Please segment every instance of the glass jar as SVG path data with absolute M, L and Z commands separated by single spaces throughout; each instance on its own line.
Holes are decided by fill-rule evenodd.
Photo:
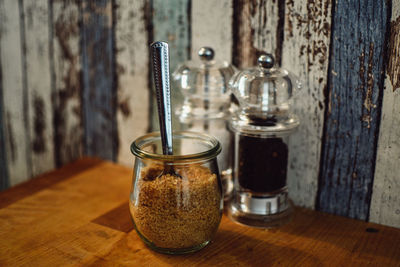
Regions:
M 233 172 L 234 187 L 233 196 L 228 206 L 228 215 L 232 220 L 246 225 L 263 228 L 268 228 L 278 226 L 287 222 L 291 217 L 293 208 L 289 199 L 286 183 L 288 159 L 288 144 L 289 136 L 299 126 L 299 121 L 296 115 L 291 112 L 293 97 L 301 87 L 300 83 L 296 77 L 284 69 L 274 67 L 274 60 L 271 54 L 262 54 L 258 59 L 258 66 L 244 70 L 235 74 L 229 82 L 233 93 L 239 102 L 239 110 L 231 117 L 230 128 L 234 135 L 234 149 Z
M 228 129 L 228 124 L 230 113 L 230 101 L 231 93 L 229 89 L 228 82 L 235 71 L 234 67 L 227 62 L 219 62 L 214 60 L 214 52 L 212 48 L 208 47 L 201 47 L 198 52 L 199 57 L 181 64 L 173 74 L 173 79 L 177 88 L 183 97 L 183 101 L 176 108 L 175 113 L 180 124 L 181 129 L 191 131 L 202 132 L 215 137 L 221 143 L 222 151 L 218 158 L 218 162 L 221 172 L 223 186 L 224 196 L 228 198 L 232 189 L 231 167 L 230 165 L 232 152 L 231 149 L 232 137 Z
M 222 189 L 216 157 L 220 153 L 221 149 L 219 142 L 214 138 L 205 134 L 181 131 L 173 133 L 173 155 L 163 155 L 160 134 L 156 133 L 151 133 L 139 138 L 132 143 L 131 150 L 135 157 L 133 180 L 129 203 L 131 216 L 138 234 L 145 243 L 152 249 L 161 253 L 174 254 L 182 254 L 197 251 L 208 244 L 217 230 L 221 219 L 223 202 L 222 195 Z

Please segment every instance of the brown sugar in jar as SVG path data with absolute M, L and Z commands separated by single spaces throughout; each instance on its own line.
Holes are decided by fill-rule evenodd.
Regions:
M 173 155 L 167 155 L 163 153 L 160 132 L 150 133 L 138 138 L 131 144 L 131 151 L 135 156 L 135 160 L 130 198 L 130 212 L 138 235 L 149 248 L 160 253 L 173 254 L 183 254 L 198 251 L 209 243 L 216 232 L 220 222 L 222 213 L 222 187 L 217 159 L 217 155 L 221 152 L 221 146 L 218 140 L 211 136 L 202 133 L 185 131 L 175 131 L 173 135 Z
M 194 248 L 197 246 L 204 246 L 210 241 L 217 229 L 221 218 L 221 202 L 222 196 L 221 189 L 218 183 L 217 175 L 211 172 L 209 168 L 198 165 L 191 165 L 175 167 L 175 172 L 179 175 L 163 174 L 163 165 L 149 165 L 141 170 L 140 177 L 135 185 L 137 194 L 135 201 L 130 203 L 130 210 L 136 229 L 141 237 L 151 246 L 156 246 L 157 248 L 176 249 Z

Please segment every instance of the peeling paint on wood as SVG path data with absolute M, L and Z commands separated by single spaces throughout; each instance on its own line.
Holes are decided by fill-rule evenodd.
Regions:
M 80 45 L 79 6 L 76 0 L 59 0 L 55 1 L 50 1 L 51 5 L 51 34 L 52 54 L 53 90 L 52 94 L 54 113 L 54 144 L 57 149 L 55 151 L 55 158 L 57 166 L 66 164 L 82 156 L 83 152 L 83 136 L 82 103 L 81 99 L 82 89 L 81 68 Z
M 114 79 L 114 58 L 113 25 L 112 4 L 112 0 L 102 0 L 100 1 L 86 1 L 82 2 L 82 27 L 81 31 L 82 45 L 83 90 L 83 109 L 85 136 L 85 154 L 92 156 L 98 156 L 105 159 L 112 160 L 116 160 L 118 144 L 116 118 L 116 89 Z
M 289 150 L 288 177 L 288 184 L 290 196 L 296 205 L 306 206 L 314 209 L 318 186 L 318 173 L 320 162 L 321 140 L 323 129 L 325 106 L 325 100 L 324 91 L 327 85 L 327 75 L 330 39 L 331 11 L 332 4 L 330 0 L 307 1 L 308 2 L 287 0 L 285 8 L 285 22 L 282 61 L 282 66 L 288 69 L 298 76 L 302 84 L 302 90 L 295 99 L 293 112 L 299 116 L 301 124 L 297 132 L 290 137 Z
M 380 129 L 378 148 L 374 181 L 372 193 L 372 198 L 370 210 L 370 221 L 377 223 L 396 227 L 400 227 L 400 173 L 398 172 L 400 160 L 400 90 L 394 91 L 389 77 L 386 75 L 385 89 L 384 93 L 382 117 Z
M 399 79 L 394 77 L 400 77 L 399 58 L 400 41 L 399 37 L 400 7 L 400 1 L 393 1 L 392 8 L 392 18 L 388 54 L 389 64 L 387 68 L 387 73 L 385 81 L 385 87 L 382 106 L 382 112 L 377 153 L 376 165 L 371 204 L 370 211 L 370 221 L 391 226 L 400 228 L 400 172 L 398 171 L 400 160 L 400 89 Z M 397 44 L 395 50 L 393 44 Z M 393 65 L 397 60 L 397 66 Z
M 36 95 L 34 95 L 33 102 L 33 108 L 34 112 L 33 117 L 33 126 L 34 134 L 32 142 L 32 149 L 34 153 L 38 154 L 45 153 L 47 149 L 46 145 L 47 141 L 46 140 L 45 133 L 46 127 L 47 127 L 45 118 L 46 118 L 45 108 L 45 104 L 42 98 L 41 98 Z
M 153 29 L 153 40 L 148 41 L 159 41 L 157 40 L 167 41 L 170 49 L 170 62 L 171 72 L 176 69 L 178 65 L 189 58 L 190 58 L 191 48 L 191 11 L 190 0 L 153 0 L 153 15 L 152 19 Z
M 396 171 L 400 153 L 399 135 L 400 69 L 400 1 L 339 1 L 323 0 L 298 2 L 293 0 L 224 0 L 220 1 L 182 0 L 104 0 L 94 1 L 58 0 L 26 0 L 10 1 L 0 0 L 0 179 L 0 189 L 21 182 L 47 169 L 67 163 L 85 153 L 131 165 L 133 158 L 128 147 L 134 139 L 153 126 L 159 127 L 155 104 L 151 109 L 152 93 L 149 66 L 149 43 L 155 40 L 169 41 L 172 71 L 180 63 L 197 55 L 198 47 L 206 45 L 214 47 L 217 60 L 232 60 L 237 67 L 254 66 L 260 51 L 274 52 L 276 62 L 298 75 L 304 86 L 298 97 L 293 111 L 302 119 L 299 131 L 291 137 L 288 178 L 290 196 L 296 204 L 313 208 L 318 190 L 317 209 L 366 220 L 369 211 L 371 221 L 399 227 L 400 218 L 399 177 Z M 331 12 L 334 16 L 333 34 L 331 39 Z M 383 94 L 384 66 L 386 70 L 385 90 Z M 173 94 L 173 104 L 180 100 Z M 392 18 L 389 22 L 390 8 L 392 6 Z M 385 29 L 390 23 L 390 32 Z
M 53 135 L 53 117 L 51 95 L 51 80 L 50 69 L 49 46 L 49 12 L 47 0 L 25 0 L 23 5 L 24 17 L 24 37 L 25 56 L 24 60 L 26 75 L 26 85 L 28 101 L 29 124 L 31 153 L 32 161 L 32 177 L 55 168 L 54 156 Z
M 5 123 L 4 126 L 6 130 L 6 134 L 7 140 L 6 138 L 6 143 L 9 147 L 9 154 L 10 152 L 9 158 L 11 161 L 11 162 L 15 162 L 17 159 L 18 154 L 17 153 L 17 149 L 15 139 L 16 134 L 13 132 L 13 128 L 11 124 L 12 119 L 11 118 L 11 113 L 7 111 L 5 119 Z M 10 161 L 8 162 L 9 164 L 10 162 Z
M 237 0 L 233 0 L 233 7 L 234 11 L 233 18 L 233 41 L 234 47 L 232 57 L 232 61 L 235 66 L 242 68 L 256 65 L 256 61 L 259 53 L 263 51 L 275 54 L 276 61 L 279 65 L 282 53 L 281 51 L 284 19 L 283 17 L 284 9 L 284 1 L 280 0 L 255 0 L 251 1 Z
M 154 0 L 152 3 L 152 13 L 151 22 L 152 26 L 151 39 L 149 37 L 149 42 L 162 40 L 168 42 L 170 51 L 170 64 L 171 74 L 177 67 L 181 63 L 189 59 L 191 51 L 191 29 L 192 1 L 188 0 Z M 151 127 L 152 131 L 158 130 L 159 126 L 156 99 L 155 96 L 152 75 L 149 79 L 151 87 L 151 116 L 152 120 Z M 176 107 L 181 100 L 180 96 L 176 91 L 174 84 L 171 84 L 171 103 L 172 107 Z M 172 118 L 172 124 L 175 130 L 179 130 L 179 124 L 174 115 Z
M 390 56 L 387 68 L 387 71 L 393 90 L 397 90 L 400 86 L 400 17 L 396 18 L 398 19 L 392 21 L 390 26 L 390 30 L 389 49 L 388 53 Z
M 28 153 L 29 141 L 29 135 L 27 126 L 29 124 L 23 110 L 27 108 L 24 104 L 24 93 L 23 78 L 21 32 L 20 9 L 18 1 L 7 1 L 1 0 L 0 3 L 0 50 L 0 54 L 2 77 L 3 103 L 4 121 L 5 146 L 10 183 L 10 187 L 31 178 L 31 164 L 30 153 Z
M 132 0 L 128 1 L 122 0 L 117 0 L 116 5 L 116 26 L 115 30 L 116 44 L 116 55 L 118 90 L 118 108 L 117 113 L 119 146 L 118 157 L 118 162 L 129 166 L 133 164 L 134 157 L 130 151 L 130 145 L 136 138 L 146 133 L 149 127 L 149 123 L 148 119 L 149 115 L 149 98 L 148 69 L 149 65 L 148 44 L 144 8 L 145 10 L 146 0 Z
M 386 1 L 370 1 L 337 2 L 333 14 L 332 39 L 328 83 L 330 111 L 326 113 L 319 186 L 318 208 L 323 211 L 365 220 L 368 218 L 371 196 L 375 162 L 383 84 L 384 77 L 382 71 L 384 64 L 385 42 L 385 36 L 387 29 L 388 9 Z

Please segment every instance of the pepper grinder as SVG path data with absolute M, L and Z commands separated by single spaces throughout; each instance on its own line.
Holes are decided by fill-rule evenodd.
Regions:
M 180 124 L 181 129 L 184 130 L 206 133 L 218 139 L 222 147 L 221 153 L 218 157 L 218 164 L 220 168 L 221 178 L 223 186 L 224 199 L 228 198 L 233 187 L 230 163 L 231 148 L 232 138 L 227 125 L 230 114 L 230 92 L 228 83 L 235 71 L 234 67 L 227 62 L 221 62 L 214 60 L 214 50 L 210 47 L 201 47 L 198 52 L 198 58 L 183 63 L 173 73 L 173 80 L 177 88 L 183 96 L 183 100 L 177 107 L 175 114 Z M 190 146 L 186 148 L 190 151 Z
M 285 69 L 274 67 L 274 59 L 272 55 L 264 53 L 258 59 L 258 66 L 243 70 L 235 74 L 230 81 L 231 90 L 239 103 L 239 108 L 231 118 L 229 126 L 234 136 L 234 145 L 233 176 L 234 186 L 232 197 L 228 206 L 228 215 L 232 220 L 245 225 L 263 228 L 269 228 L 281 225 L 289 221 L 293 211 L 292 204 L 288 197 L 288 190 L 286 185 L 288 156 L 288 141 L 289 137 L 299 125 L 299 121 L 296 115 L 291 112 L 291 108 L 294 94 L 301 88 L 300 82 L 294 76 Z

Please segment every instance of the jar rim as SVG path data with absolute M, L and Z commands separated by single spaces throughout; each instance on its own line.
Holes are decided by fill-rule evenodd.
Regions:
M 166 162 L 183 162 L 204 161 L 212 159 L 216 157 L 221 151 L 221 146 L 219 141 L 214 137 L 210 135 L 202 133 L 187 131 L 174 131 L 172 136 L 177 136 L 209 142 L 212 146 L 212 147 L 201 152 L 197 153 L 188 154 L 182 155 L 166 155 L 153 153 L 146 151 L 142 149 L 145 145 L 150 143 L 161 139 L 160 132 L 155 132 L 149 133 L 138 138 L 132 142 L 131 147 L 131 152 L 136 156 L 142 159 L 149 159 Z

